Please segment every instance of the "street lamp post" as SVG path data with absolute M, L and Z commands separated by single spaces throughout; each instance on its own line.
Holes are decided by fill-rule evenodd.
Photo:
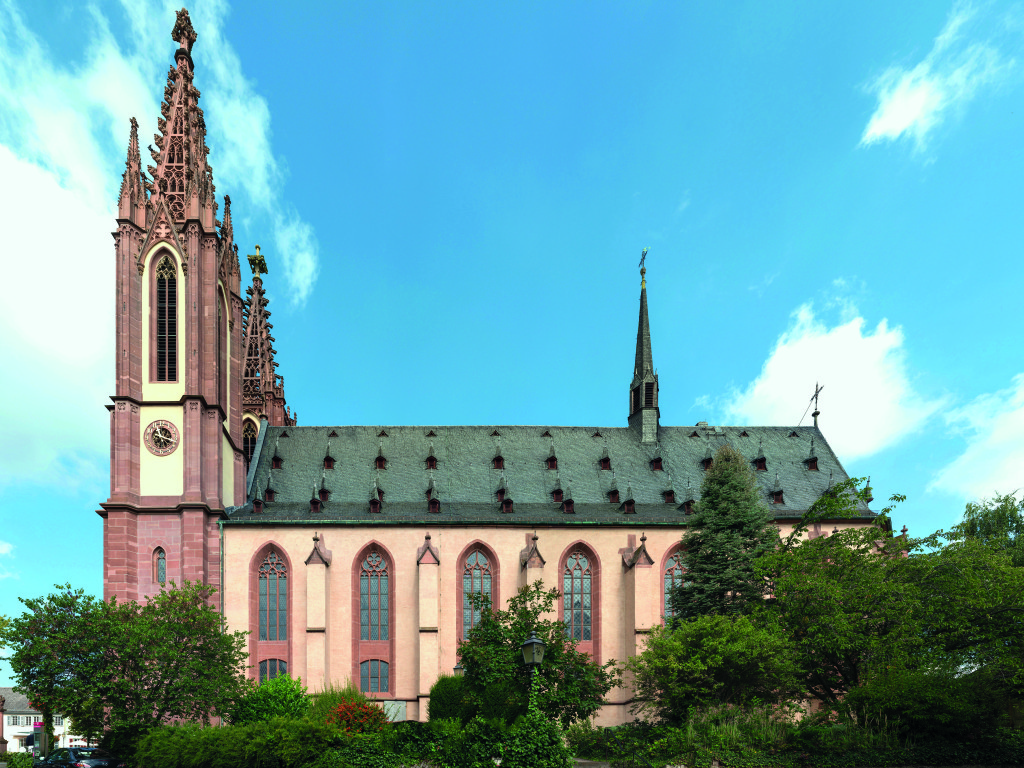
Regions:
M 536 674 L 537 669 L 541 664 L 543 660 L 546 644 L 536 636 L 536 632 L 531 632 L 530 637 L 522 644 L 521 648 L 525 664 L 531 668 L 531 680 Z
M 461 663 L 457 663 L 453 669 L 454 675 L 460 677 L 464 675 L 465 670 Z

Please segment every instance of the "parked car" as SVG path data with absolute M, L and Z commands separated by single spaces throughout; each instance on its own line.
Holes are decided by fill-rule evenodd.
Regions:
M 44 761 L 37 762 L 35 766 L 46 766 L 46 768 L 126 768 L 126 762 L 102 749 L 93 747 L 56 748 Z

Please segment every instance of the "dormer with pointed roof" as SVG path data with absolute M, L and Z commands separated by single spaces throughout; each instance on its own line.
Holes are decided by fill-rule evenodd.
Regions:
M 628 424 L 637 431 L 641 442 L 646 443 L 658 442 L 659 419 L 658 394 L 658 377 L 653 365 L 653 360 L 645 278 L 646 268 L 641 266 L 641 284 L 640 307 L 633 378 L 630 387 L 630 406 Z

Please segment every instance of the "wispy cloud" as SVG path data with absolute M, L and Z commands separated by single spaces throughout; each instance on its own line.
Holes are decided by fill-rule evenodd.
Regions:
M 968 444 L 962 454 L 939 471 L 929 485 L 929 490 L 942 490 L 970 500 L 990 497 L 996 493 L 1010 493 L 1024 488 L 1024 398 L 1024 374 L 1019 374 L 1007 389 L 979 396 L 966 406 L 949 411 L 946 416 L 947 424 L 961 433 Z
M 113 387 L 113 267 L 110 235 L 128 135 L 128 117 L 138 116 L 144 146 L 159 114 L 159 97 L 175 45 L 168 37 L 179 3 L 123 1 L 131 30 L 124 43 L 115 38 L 103 13 L 91 7 L 87 18 L 89 43 L 81 59 L 73 64 L 60 60 L 27 25 L 13 2 L 0 2 L 0 156 L 0 209 L 19 226 L 5 230 L 5 279 L 10 286 L 46 285 L 45 303 L 33 290 L 8 291 L 0 307 L 8 388 L 2 415 L 7 440 L 0 443 L 0 484 L 44 481 L 62 486 L 102 485 L 106 473 L 108 420 L 102 406 Z M 224 1 L 199 5 L 193 19 L 200 36 L 195 57 L 218 191 L 232 194 L 236 216 L 260 223 L 246 228 L 251 236 L 275 241 L 284 284 L 279 294 L 297 303 L 306 300 L 318 275 L 318 247 L 314 230 L 286 200 L 281 159 L 272 152 L 269 106 L 245 77 L 239 59 L 221 33 L 228 10 Z
M 7 542 L 0 540 L 0 581 L 9 578 L 17 578 L 17 575 L 9 570 L 5 561 L 10 557 L 14 549 L 13 545 Z
M 825 385 L 821 398 L 821 426 L 834 450 L 847 461 L 867 456 L 893 445 L 922 427 L 941 405 L 940 401 L 928 400 L 914 390 L 905 359 L 903 331 L 898 327 L 890 328 L 884 319 L 873 329 L 865 329 L 866 321 L 858 315 L 831 328 L 816 317 L 811 304 L 804 304 L 793 313 L 791 325 L 778 339 L 759 376 L 744 389 L 733 393 L 723 407 L 730 423 L 749 424 L 790 425 L 797 424 L 817 381 Z
M 940 124 L 950 111 L 960 108 L 972 99 L 982 87 L 998 80 L 1011 70 L 1015 62 L 1003 56 L 991 40 L 972 40 L 970 33 L 979 13 L 970 4 L 958 3 L 951 12 L 943 29 L 935 39 L 932 49 L 921 62 L 912 67 L 893 65 L 870 83 L 866 89 L 878 97 L 878 104 L 863 133 L 860 144 L 866 146 L 903 137 L 913 140 L 917 149 L 925 148 L 930 133 Z

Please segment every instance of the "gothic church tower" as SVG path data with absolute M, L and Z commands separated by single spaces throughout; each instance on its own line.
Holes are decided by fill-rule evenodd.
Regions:
M 238 257 L 233 238 L 229 197 L 224 198 L 223 221 L 218 221 L 212 170 L 208 162 L 203 111 L 199 106 L 191 50 L 197 38 L 186 10 L 179 11 L 171 36 L 178 46 L 166 85 L 148 175 L 142 171 L 137 122 L 132 118 L 127 161 L 119 196 L 115 245 L 116 271 L 116 392 L 109 407 L 111 418 L 111 490 L 99 513 L 104 519 L 104 596 L 139 600 L 159 590 L 161 583 L 189 579 L 220 586 L 218 521 L 227 507 L 245 502 L 241 391 L 243 307 Z

